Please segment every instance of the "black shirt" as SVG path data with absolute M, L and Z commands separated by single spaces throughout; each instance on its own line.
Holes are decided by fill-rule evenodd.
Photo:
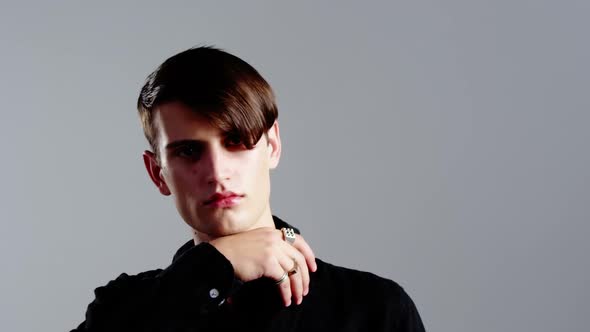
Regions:
M 284 306 L 278 289 L 273 280 L 263 278 L 245 283 L 235 279 L 232 264 L 209 243 L 195 245 L 191 239 L 179 249 L 169 267 L 145 272 L 132 276 L 123 273 L 118 278 L 95 290 L 96 299 L 87 307 L 86 320 L 73 331 L 302 331 L 424 331 L 424 327 L 414 303 L 405 291 L 395 282 L 369 273 L 336 266 L 316 259 L 318 270 L 310 275 L 310 289 L 300 305 Z M 292 227 L 273 215 L 276 228 Z M 225 301 L 230 295 L 233 301 Z

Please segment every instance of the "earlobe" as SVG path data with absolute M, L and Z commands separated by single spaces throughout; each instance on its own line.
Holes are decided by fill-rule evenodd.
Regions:
M 169 196 L 171 193 L 167 185 L 160 175 L 161 168 L 154 153 L 146 150 L 143 155 L 144 164 L 149 175 L 152 181 L 158 188 L 162 195 Z

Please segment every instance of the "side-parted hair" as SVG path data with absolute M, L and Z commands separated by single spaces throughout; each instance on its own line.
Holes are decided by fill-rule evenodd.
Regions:
M 264 134 L 266 134 L 278 117 L 278 112 L 273 91 L 270 86 L 253 67 L 241 59 L 220 49 L 208 46 L 201 46 L 184 51 L 169 58 L 148 76 L 138 98 L 137 106 L 144 133 L 153 151 L 159 160 L 157 128 L 154 123 L 154 111 L 160 106 L 169 102 L 181 102 L 200 115 L 206 118 L 212 125 L 220 130 L 224 135 L 240 139 L 247 148 L 252 148 Z

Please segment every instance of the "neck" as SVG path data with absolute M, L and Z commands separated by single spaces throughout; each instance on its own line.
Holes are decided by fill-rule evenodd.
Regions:
M 231 231 L 224 235 L 217 235 L 201 232 L 197 230 L 193 229 L 193 240 L 196 245 L 203 242 L 209 242 L 215 239 L 225 236 L 246 232 L 255 229 L 264 227 L 268 227 L 275 228 L 274 220 L 273 219 L 269 204 L 267 207 L 256 221 L 247 223 L 249 226 L 245 228 L 241 228 L 235 231 Z

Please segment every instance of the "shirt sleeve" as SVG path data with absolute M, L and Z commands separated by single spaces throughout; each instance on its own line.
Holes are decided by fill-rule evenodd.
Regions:
M 231 291 L 234 283 L 234 272 L 231 263 L 214 247 L 207 243 L 201 243 L 185 252 L 166 269 L 146 272 L 131 276 L 124 273 L 106 285 L 95 289 L 95 300 L 89 304 L 86 314 L 86 320 L 73 330 L 77 332 L 120 331 L 126 330 L 141 331 L 153 330 L 159 327 L 169 328 L 171 322 L 183 322 L 187 317 L 196 318 L 205 322 L 208 315 L 219 307 Z

